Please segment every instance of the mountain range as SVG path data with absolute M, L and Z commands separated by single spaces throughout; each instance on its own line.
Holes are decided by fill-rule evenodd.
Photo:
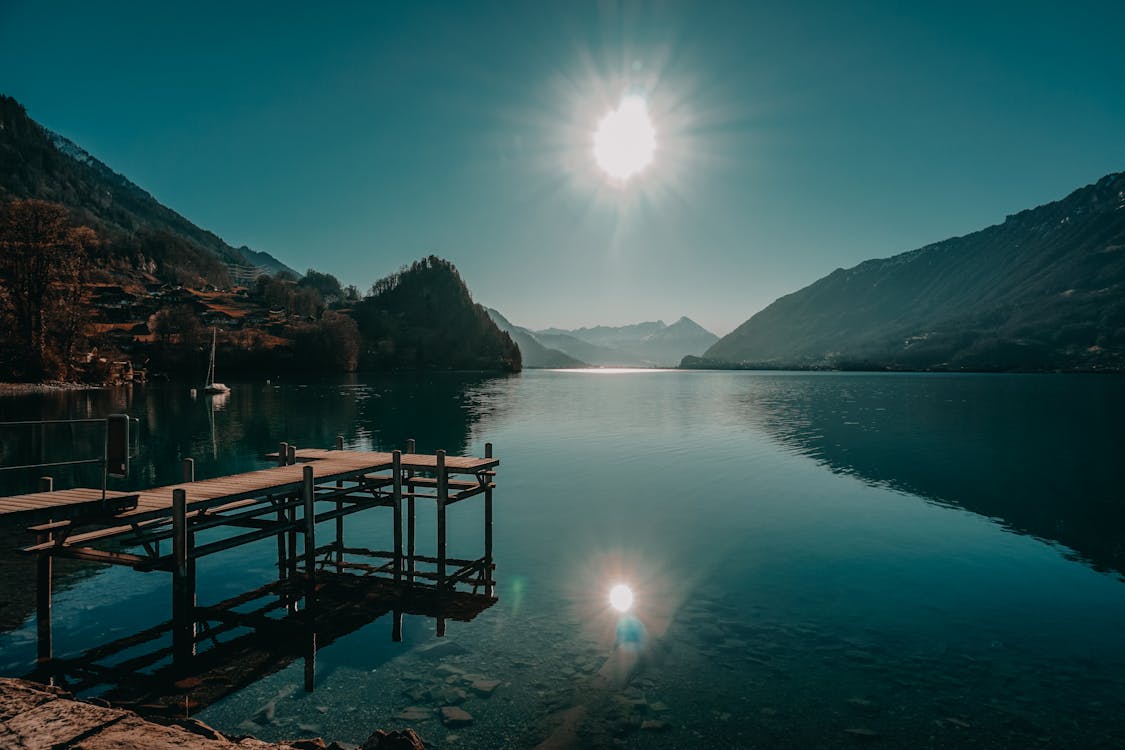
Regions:
M 1007 371 L 1012 370 L 1125 370 L 1125 173 L 1113 173 L 1056 201 L 1006 217 L 1004 222 L 961 237 L 953 238 L 884 259 L 868 260 L 852 268 L 836 270 L 808 286 L 776 300 L 698 356 L 684 359 L 684 367 L 743 367 Z
M 16 199 L 39 199 L 66 206 L 77 220 L 99 231 L 105 260 L 146 266 L 158 277 L 170 282 L 185 283 L 199 279 L 225 287 L 232 281 L 251 282 L 258 274 L 292 270 L 267 253 L 243 247 L 236 248 L 157 201 L 153 196 L 103 163 L 75 143 L 35 122 L 17 100 L 0 94 L 0 203 Z
M 645 322 L 615 327 L 603 326 L 569 329 L 551 328 L 535 331 L 512 324 L 498 311 L 490 309 L 489 314 L 500 329 L 509 333 L 521 348 L 524 367 L 559 368 L 593 366 L 658 367 L 675 366 L 686 356 L 701 353 L 719 338 L 686 317 L 682 317 L 670 326 L 661 321 Z
M 521 353 L 523 366 L 531 368 L 577 368 L 588 367 L 587 363 L 574 358 L 556 349 L 549 348 L 539 341 L 534 333 L 528 329 L 513 324 L 495 309 L 486 308 L 488 315 L 500 330 L 509 334 L 518 347 Z

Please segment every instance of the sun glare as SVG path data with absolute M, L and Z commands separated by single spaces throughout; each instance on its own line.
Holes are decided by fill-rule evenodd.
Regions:
M 613 608 L 619 612 L 626 612 L 632 607 L 634 599 L 633 593 L 630 587 L 624 584 L 617 584 L 610 590 L 609 597 L 610 603 Z
M 611 178 L 624 181 L 644 170 L 653 161 L 656 148 L 656 133 L 650 118 L 646 101 L 640 96 L 632 95 L 624 98 L 618 107 L 604 116 L 599 123 L 594 135 L 594 155 L 596 163 Z

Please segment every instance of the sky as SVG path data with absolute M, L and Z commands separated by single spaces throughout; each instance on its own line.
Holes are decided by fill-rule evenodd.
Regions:
M 986 2 L 515 2 L 193 3 L 49 3 L 0 0 L 0 91 L 21 101 L 35 120 L 63 134 L 185 216 L 231 243 L 269 252 L 301 273 L 311 266 L 362 288 L 413 260 L 432 253 L 454 261 L 477 300 L 529 328 L 613 325 L 686 316 L 723 335 L 774 300 L 834 270 L 977 230 L 1125 168 L 1125 65 L 1120 54 L 1125 2 Z M 627 95 L 644 97 L 656 133 L 653 164 L 623 183 L 608 178 L 594 163 L 593 135 L 600 120 Z

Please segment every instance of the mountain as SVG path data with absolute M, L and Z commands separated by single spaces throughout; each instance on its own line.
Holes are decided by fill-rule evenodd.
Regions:
M 685 356 L 702 354 L 706 349 L 718 340 L 717 336 L 709 332 L 687 317 L 682 317 L 670 326 L 661 321 L 645 322 L 618 327 L 600 326 L 569 330 L 556 328 L 550 328 L 534 333 L 539 341 L 597 366 L 638 366 L 645 367 L 676 366 Z
M 631 348 L 651 360 L 663 366 L 676 366 L 683 357 L 702 353 L 720 339 L 686 316 L 673 323 L 649 334 Z
M 519 371 L 522 367 L 520 350 L 510 336 L 499 329 L 483 306 L 473 302 L 466 286 L 452 263 L 434 256 L 429 256 L 375 283 L 371 294 L 355 304 L 351 314 L 363 338 L 365 351 L 360 356 L 361 369 L 388 370 L 486 370 Z
M 689 358 L 683 366 L 831 367 L 872 369 L 1003 370 L 1125 370 L 1125 173 L 1115 173 L 1077 190 L 1061 200 L 1009 216 L 1003 223 L 885 259 L 869 260 L 849 269 L 838 269 L 805 288 L 776 300 L 707 350 L 702 360 Z
M 644 322 L 617 327 L 605 326 L 586 327 L 572 330 L 553 328 L 546 329 L 543 333 L 570 335 L 592 344 L 609 348 L 626 347 L 660 331 L 666 327 L 662 320 L 653 322 Z
M 252 281 L 257 275 L 290 269 L 267 253 L 233 247 L 157 201 L 152 195 L 117 173 L 70 140 L 35 123 L 16 100 L 0 94 L 0 202 L 32 198 L 65 205 L 77 221 L 95 228 L 103 241 L 102 251 L 107 259 L 153 272 L 164 281 L 187 282 L 198 279 L 225 286 L 231 281 Z
M 558 329 L 549 329 L 544 331 L 535 332 L 536 338 L 544 345 L 563 352 L 569 356 L 599 367 L 628 366 L 649 366 L 639 356 L 616 349 L 602 346 L 588 342 L 568 333 L 556 332 L 550 332 Z
M 584 362 L 580 361 L 562 352 L 543 345 L 529 329 L 514 325 L 495 309 L 486 308 L 488 315 L 501 331 L 508 333 L 520 349 L 523 366 L 527 368 L 580 368 L 589 366 Z

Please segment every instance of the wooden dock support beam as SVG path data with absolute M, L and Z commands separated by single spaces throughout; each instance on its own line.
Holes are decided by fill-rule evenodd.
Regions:
M 344 517 L 341 515 L 336 518 L 336 546 L 335 559 L 338 573 L 343 572 L 344 526 Z M 340 451 L 344 450 L 344 436 L 338 435 L 335 441 L 335 448 Z M 337 511 L 342 511 L 343 507 L 343 500 L 337 500 L 336 505 Z M 337 488 L 343 488 L 343 480 L 337 480 L 336 485 Z
M 173 662 L 179 667 L 186 665 L 195 652 L 195 594 L 194 565 L 189 561 L 191 532 L 188 527 L 186 511 L 186 492 L 182 489 L 173 489 L 172 518 L 173 534 L 172 538 L 173 558 L 172 582 L 173 644 Z
M 288 533 L 287 547 L 287 573 L 289 578 L 295 578 L 297 573 L 297 539 L 296 524 L 297 516 L 295 507 L 291 506 L 288 512 L 288 520 L 291 527 Z M 295 452 L 296 446 L 286 443 L 285 465 L 292 465 L 296 464 Z M 292 602 L 291 611 L 295 611 L 295 602 Z
M 39 664 L 45 664 L 53 659 L 53 641 L 51 612 L 52 608 L 53 564 L 51 551 L 39 552 L 37 560 L 37 609 L 36 614 L 37 636 L 37 660 Z M 39 492 L 53 492 L 53 479 L 49 477 L 40 477 L 38 487 Z M 39 534 L 38 543 L 53 542 L 53 532 L 48 530 Z
M 493 543 L 493 493 L 489 482 L 484 494 L 484 579 L 490 582 L 485 586 L 485 595 L 494 596 L 494 587 L 492 583 Z M 485 445 L 485 458 L 493 458 L 493 445 L 488 441 Z
M 436 451 L 437 495 L 436 501 L 437 509 L 437 587 L 442 590 L 446 585 L 446 503 L 448 491 L 448 478 L 445 465 L 445 450 Z
M 304 543 L 305 575 L 310 595 L 315 582 L 315 565 L 316 545 L 315 541 L 314 476 L 313 466 L 307 464 L 303 467 L 302 478 L 302 498 L 304 518 Z M 310 599 L 306 598 L 306 610 Z
M 412 491 L 407 500 L 407 581 L 413 584 L 415 577 L 416 531 L 416 509 L 414 493 Z M 414 454 L 416 449 L 415 439 L 411 438 L 407 440 L 407 454 Z M 408 479 L 414 475 L 412 471 L 408 473 Z
M 194 462 L 192 458 L 188 457 L 183 459 L 182 464 L 182 480 L 186 483 L 190 483 L 195 481 Z
M 396 450 L 392 452 L 392 475 L 393 529 L 394 579 L 397 584 L 401 581 L 403 569 L 402 518 L 402 456 L 401 451 Z

